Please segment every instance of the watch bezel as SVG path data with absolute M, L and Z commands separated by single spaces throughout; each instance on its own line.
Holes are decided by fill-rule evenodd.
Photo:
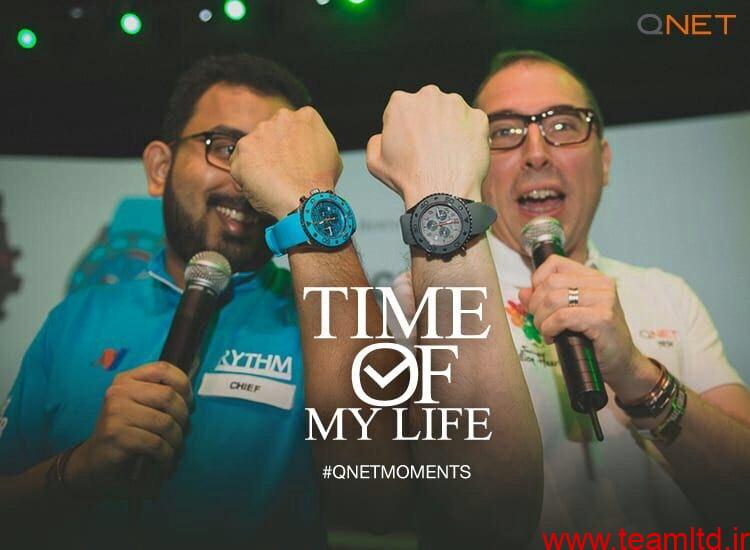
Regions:
M 417 244 L 429 254 L 439 256 L 444 256 L 455 252 L 463 247 L 471 237 L 472 219 L 466 203 L 458 197 L 443 193 L 434 193 L 421 200 L 414 208 L 409 222 L 411 231 Z M 457 213 L 462 225 L 460 232 L 456 239 L 447 245 L 437 246 L 430 244 L 422 233 L 420 223 L 422 217 L 429 208 L 441 205 L 449 207 Z
M 345 244 L 351 237 L 356 229 L 356 222 L 353 211 L 348 202 L 334 193 L 326 191 L 322 191 L 313 194 L 305 200 L 300 210 L 300 220 L 303 231 L 307 237 L 310 244 L 329 249 L 335 249 Z M 332 238 L 316 230 L 312 222 L 312 218 L 311 214 L 314 207 L 324 201 L 334 202 L 343 211 L 345 219 L 345 227 L 340 237 Z

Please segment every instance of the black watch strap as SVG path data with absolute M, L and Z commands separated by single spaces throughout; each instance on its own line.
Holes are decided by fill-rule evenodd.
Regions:
M 407 211 L 406 213 L 400 216 L 400 223 L 403 241 L 410 246 L 414 246 L 418 244 L 415 239 L 410 226 L 412 213 L 411 211 Z
M 475 236 L 485 232 L 495 221 L 497 217 L 496 211 L 488 205 L 481 202 L 471 202 L 467 201 L 467 209 L 471 216 L 471 236 Z
M 497 218 L 497 213 L 493 208 L 486 204 L 458 197 L 466 206 L 471 218 L 471 229 L 470 236 L 473 237 L 487 231 Z M 418 202 L 399 217 L 403 241 L 408 245 L 415 246 L 418 244 L 412 232 L 411 225 L 411 218 L 415 209 L 419 204 Z

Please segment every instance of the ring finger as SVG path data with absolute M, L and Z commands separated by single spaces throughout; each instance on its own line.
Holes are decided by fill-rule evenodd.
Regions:
M 571 289 L 566 288 L 562 289 L 553 289 L 546 292 L 538 298 L 536 309 L 530 309 L 534 317 L 534 323 L 538 327 L 553 313 L 562 308 L 572 307 L 571 300 Z M 609 297 L 611 293 L 609 291 L 593 288 L 579 288 L 577 293 L 578 297 L 577 305 L 573 307 L 593 307 L 607 303 Z

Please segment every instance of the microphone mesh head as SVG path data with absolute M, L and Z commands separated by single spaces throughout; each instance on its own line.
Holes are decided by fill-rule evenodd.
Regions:
M 528 255 L 532 256 L 534 248 L 540 243 L 544 242 L 557 241 L 562 249 L 565 243 L 565 238 L 563 228 L 558 220 L 552 217 L 546 216 L 540 216 L 533 219 L 524 226 L 522 230 L 522 235 L 524 248 Z
M 192 257 L 188 263 L 185 272 L 185 286 L 195 285 L 204 286 L 218 295 L 225 289 L 231 276 L 231 267 L 228 261 L 222 254 L 212 251 L 203 251 Z

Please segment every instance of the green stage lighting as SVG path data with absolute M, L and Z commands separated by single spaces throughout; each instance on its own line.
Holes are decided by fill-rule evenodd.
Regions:
M 31 49 L 35 47 L 37 43 L 37 38 L 35 33 L 31 30 L 27 28 L 23 28 L 18 31 L 17 37 L 17 41 L 20 47 L 26 49 Z
M 122 15 L 120 22 L 121 29 L 127 34 L 132 35 L 136 35 L 141 31 L 142 27 L 142 23 L 140 19 L 136 13 L 129 12 Z
M 224 4 L 224 11 L 227 17 L 232 20 L 238 21 L 244 18 L 247 12 L 246 4 L 241 0 L 227 0 Z

